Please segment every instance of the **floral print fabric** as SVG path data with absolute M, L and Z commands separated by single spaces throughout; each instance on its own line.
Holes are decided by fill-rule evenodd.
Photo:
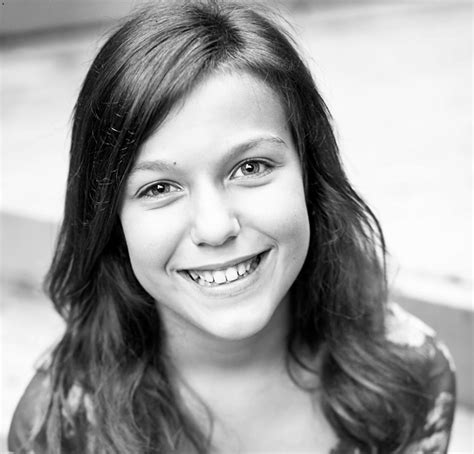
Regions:
M 416 454 L 442 454 L 447 452 L 455 410 L 455 366 L 448 349 L 442 342 L 437 339 L 433 330 L 421 321 L 395 304 L 390 304 L 389 309 L 389 314 L 386 327 L 388 340 L 396 344 L 421 353 L 429 359 L 430 366 L 430 386 L 429 393 L 434 397 L 422 431 L 422 435 L 410 445 L 406 452 Z
M 386 336 L 390 342 L 406 349 L 408 359 L 413 354 L 425 356 L 430 366 L 429 371 L 430 395 L 434 396 L 420 436 L 412 442 L 405 452 L 409 454 L 442 454 L 447 452 L 455 407 L 455 367 L 448 350 L 444 344 L 437 339 L 432 329 L 396 304 L 389 304 L 386 322 Z M 49 375 L 42 369 L 35 376 L 25 392 L 14 415 L 8 439 L 9 449 L 15 453 L 46 454 L 49 449 L 40 443 L 35 443 L 34 449 L 23 449 L 27 445 L 31 433 L 36 432 L 41 424 L 43 414 L 50 396 L 50 384 Z M 62 410 L 63 432 L 67 439 L 68 453 L 85 452 L 95 452 L 91 428 L 96 426 L 92 401 L 78 383 L 70 388 L 66 405 Z M 329 454 L 362 454 L 360 450 L 341 441 Z M 71 425 L 72 415 L 79 416 L 84 424 L 80 424 L 80 433 Z

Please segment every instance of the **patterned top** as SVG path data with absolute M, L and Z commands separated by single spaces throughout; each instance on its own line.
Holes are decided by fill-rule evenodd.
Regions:
M 412 441 L 405 453 L 422 454 L 442 454 L 447 452 L 455 408 L 455 368 L 449 352 L 445 345 L 437 339 L 434 330 L 396 304 L 390 303 L 386 323 L 388 340 L 407 349 L 407 357 L 414 353 L 421 354 L 430 361 L 429 381 L 430 385 L 429 394 L 434 396 L 420 438 Z M 49 375 L 43 370 L 39 370 L 33 378 L 21 399 L 15 412 L 8 437 L 8 450 L 22 454 L 45 454 L 49 451 L 47 446 L 36 441 L 33 448 L 27 448 L 30 434 L 37 433 L 49 401 L 50 389 Z M 67 429 L 73 427 L 67 422 L 71 415 L 81 411 L 89 425 L 95 426 L 93 406 L 90 397 L 78 384 L 71 386 L 68 396 L 68 407 L 63 414 L 65 422 L 65 435 L 75 447 L 74 439 L 82 449 L 72 448 L 70 452 L 94 452 L 87 433 L 79 434 Z M 328 454 L 361 454 L 360 450 L 342 441 Z

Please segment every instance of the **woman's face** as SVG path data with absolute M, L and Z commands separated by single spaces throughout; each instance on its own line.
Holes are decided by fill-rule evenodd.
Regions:
M 283 108 L 277 96 L 263 83 L 249 75 L 220 73 L 203 80 L 144 144 L 127 181 L 120 212 L 120 217 L 134 273 L 143 287 L 156 301 L 163 313 L 220 338 L 241 339 L 251 336 L 264 328 L 288 293 L 304 262 L 309 245 L 309 225 L 299 158 L 293 142 Z

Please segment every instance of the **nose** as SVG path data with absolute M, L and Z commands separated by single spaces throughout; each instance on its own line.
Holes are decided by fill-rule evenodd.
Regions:
M 206 186 L 194 194 L 192 198 L 192 215 L 191 238 L 194 243 L 199 246 L 205 245 L 214 246 L 219 246 L 224 244 L 231 239 L 237 237 L 241 227 L 233 209 L 231 201 L 224 189 Z

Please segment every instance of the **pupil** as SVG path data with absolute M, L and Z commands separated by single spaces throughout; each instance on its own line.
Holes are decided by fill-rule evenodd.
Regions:
M 249 162 L 249 163 L 244 164 L 243 172 L 247 174 L 250 174 L 256 172 L 258 164 Z
M 166 188 L 165 185 L 161 184 L 157 184 L 155 187 L 155 191 L 158 193 L 164 193 L 166 192 Z

